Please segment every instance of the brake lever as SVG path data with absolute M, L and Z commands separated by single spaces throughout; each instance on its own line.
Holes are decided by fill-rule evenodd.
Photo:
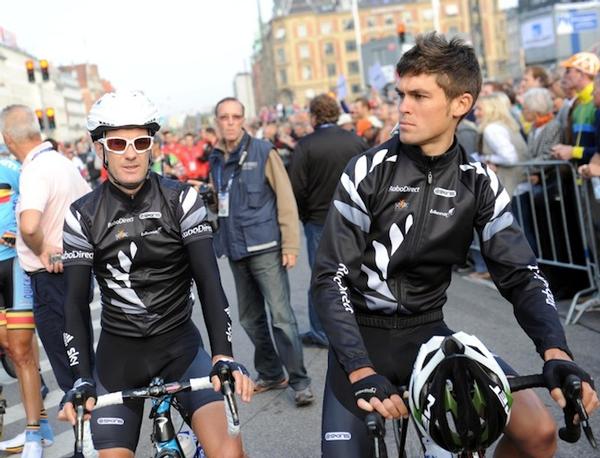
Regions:
M 581 435 L 582 428 L 587 440 L 594 449 L 598 447 L 589 421 L 589 417 L 586 412 L 582 402 L 582 383 L 580 378 L 572 374 L 567 376 L 563 385 L 562 390 L 567 401 L 567 403 L 564 409 L 565 426 L 559 430 L 559 437 L 563 440 L 570 443 L 574 443 L 578 441 Z M 575 425 L 574 420 L 575 415 L 579 415 L 579 423 Z
M 370 412 L 365 417 L 365 423 L 369 436 L 373 438 L 374 458 L 388 458 L 387 449 L 384 441 L 385 433 L 385 420 L 378 412 Z
M 82 453 L 83 449 L 84 422 L 84 406 L 83 397 L 81 393 L 77 392 L 74 399 L 76 406 L 76 445 L 75 445 L 77 453 Z
M 237 405 L 234 394 L 234 383 L 231 371 L 228 367 L 224 365 L 220 369 L 218 374 L 221 381 L 222 387 L 222 391 L 228 405 L 229 411 L 231 412 L 233 424 L 238 427 L 239 423 L 239 415 Z

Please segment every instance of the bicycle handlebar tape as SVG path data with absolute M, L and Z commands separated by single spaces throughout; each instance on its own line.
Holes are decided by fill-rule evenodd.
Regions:
M 199 390 L 212 388 L 212 384 L 210 380 L 210 377 L 203 377 L 201 378 L 193 378 L 189 380 L 190 386 L 190 391 L 197 391 Z
M 122 392 L 115 392 L 113 393 L 106 394 L 98 397 L 96 404 L 94 408 L 95 409 L 112 405 L 119 405 L 123 404 L 123 397 Z

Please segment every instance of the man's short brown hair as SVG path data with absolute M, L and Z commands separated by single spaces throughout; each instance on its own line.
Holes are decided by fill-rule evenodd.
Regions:
M 471 94 L 474 104 L 481 90 L 482 80 L 481 72 L 478 60 L 472 47 L 459 38 L 454 38 L 449 41 L 444 37 L 434 32 L 418 37 L 414 46 L 402 56 L 396 67 L 396 71 L 400 77 L 407 76 L 415 76 L 423 74 L 435 75 L 437 84 L 442 88 L 447 98 L 451 100 L 465 93 Z
M 540 66 L 531 66 L 526 68 L 526 72 L 530 72 L 533 78 L 539 80 L 541 87 L 547 88 L 550 84 L 550 80 L 548 74 L 544 68 Z
M 337 103 L 333 98 L 326 94 L 321 94 L 311 100 L 309 108 L 310 114 L 315 117 L 315 125 L 329 124 L 333 124 L 337 123 L 340 113 L 340 109 Z

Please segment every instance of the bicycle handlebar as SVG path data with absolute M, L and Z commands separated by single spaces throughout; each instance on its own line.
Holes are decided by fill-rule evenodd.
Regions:
M 566 377 L 561 389 L 567 402 L 564 410 L 565 426 L 559 429 L 559 436 L 564 442 L 575 443 L 580 439 L 582 427 L 589 444 L 596 450 L 597 445 L 588 417 L 582 402 L 582 382 L 580 378 L 572 374 Z M 385 435 L 385 424 L 381 415 L 376 412 L 371 412 L 365 418 L 365 423 L 368 431 L 373 440 L 377 456 L 387 456 L 383 439 Z M 535 374 L 508 378 L 511 393 L 532 388 L 547 388 L 543 374 Z M 400 386 L 397 391 L 406 404 L 408 393 L 406 386 Z M 397 443 L 401 454 L 404 450 L 404 440 L 401 440 L 401 446 Z M 576 414 L 579 418 L 579 423 L 575 423 Z M 402 434 L 406 434 L 403 429 Z
M 125 400 L 132 399 L 158 398 L 186 391 L 195 391 L 214 388 L 208 375 L 207 377 L 195 378 L 183 381 L 167 383 L 109 393 L 102 395 L 97 398 L 94 410 L 107 406 L 123 404 Z M 225 374 L 221 374 L 222 387 L 221 391 L 226 400 L 225 405 L 225 410 L 229 435 L 236 436 L 240 433 L 240 426 L 238 410 L 234 395 L 235 390 L 233 378 L 229 372 L 229 377 Z M 83 421 L 84 411 L 83 402 L 76 402 L 77 421 L 75 426 L 76 432 L 77 450 L 81 451 L 83 439 Z M 228 372 L 226 368 L 224 372 Z

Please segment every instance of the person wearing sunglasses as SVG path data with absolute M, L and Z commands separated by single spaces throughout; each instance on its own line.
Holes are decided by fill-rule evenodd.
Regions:
M 107 170 L 108 180 L 92 192 L 73 203 L 65 218 L 63 262 L 68 286 L 65 308 L 65 328 L 64 341 L 75 381 L 72 389 L 65 397 L 61 418 L 75 423 L 73 404 L 76 395 L 83 394 L 88 411 L 92 409 L 98 395 L 149 384 L 153 377 L 160 376 L 169 381 L 201 377 L 214 373 L 214 367 L 224 361 L 232 369 L 237 393 L 248 403 L 255 388 L 244 367 L 233 361 L 231 343 L 232 330 L 228 303 L 224 293 L 212 245 L 212 231 L 202 199 L 191 185 L 165 178 L 150 171 L 153 136 L 160 129 L 159 115 L 155 106 L 141 91 L 108 93 L 97 101 L 90 111 L 87 124 L 96 150 Z M 228 436 L 219 379 L 213 376 L 214 389 L 179 395 L 177 400 L 185 408 L 187 419 L 209 457 L 222 453 L 228 456 L 244 456 L 241 438 Z M 94 445 L 101 457 L 134 457 L 143 415 L 143 401 L 96 409 L 92 414 L 92 429 Z M 100 288 L 102 309 L 101 329 L 94 368 L 88 349 L 92 338 L 89 306 L 84 299 L 92 267 Z M 212 357 L 204 350 L 199 332 L 191 319 L 194 297 L 191 290 L 192 278 L 196 283 L 210 342 Z

